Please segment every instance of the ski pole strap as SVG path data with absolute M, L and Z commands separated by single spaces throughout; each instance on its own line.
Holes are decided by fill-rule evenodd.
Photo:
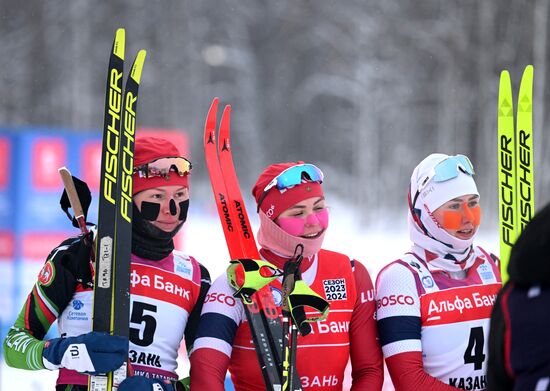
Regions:
M 329 308 L 329 303 L 314 291 L 302 280 L 296 280 L 294 287 L 288 298 L 288 303 L 293 323 L 297 326 L 302 336 L 308 335 L 311 331 L 310 323 L 324 320 L 328 316 Z M 309 315 L 306 312 L 306 307 L 316 310 L 317 314 Z
M 291 315 L 290 313 L 289 300 L 288 300 L 290 293 L 294 290 L 296 278 L 300 278 L 300 273 L 299 268 L 302 258 L 301 256 L 295 260 L 291 260 L 286 262 L 284 266 L 283 274 L 282 287 L 282 310 L 283 316 L 290 317 Z
M 230 265 L 227 270 L 228 283 L 236 290 L 233 296 L 240 297 L 247 305 L 252 302 L 251 297 L 255 292 L 261 289 L 281 275 L 281 271 L 276 267 L 270 263 L 262 260 L 246 259 L 237 259 L 230 261 Z

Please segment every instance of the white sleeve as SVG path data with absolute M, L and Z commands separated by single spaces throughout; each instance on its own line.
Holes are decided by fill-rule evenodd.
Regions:
M 411 351 L 421 351 L 421 324 L 420 303 L 417 285 L 412 271 L 400 263 L 392 263 L 380 272 L 376 282 L 376 302 L 378 327 L 383 353 L 386 358 L 396 354 Z
M 197 332 L 197 337 L 194 343 L 193 351 L 203 348 L 210 348 L 218 350 L 230 357 L 232 350 L 233 340 L 236 334 L 238 328 L 245 318 L 244 308 L 241 300 L 233 296 L 234 289 L 229 286 L 226 275 L 223 274 L 214 281 L 206 295 Z

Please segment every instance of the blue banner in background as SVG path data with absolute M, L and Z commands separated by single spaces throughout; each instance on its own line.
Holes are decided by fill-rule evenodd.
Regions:
M 26 131 L 18 137 L 17 168 L 18 173 L 15 184 L 15 190 L 18 196 L 18 202 L 26 206 L 24 210 L 16 215 L 16 229 L 20 232 L 51 232 L 72 230 L 67 216 L 59 209 L 59 201 L 63 188 L 58 171 L 59 167 L 66 166 L 72 174 L 87 182 L 92 192 L 97 194 L 99 179 L 99 170 L 101 154 L 101 140 L 99 135 L 70 133 L 54 129 Z M 97 207 L 91 207 L 89 211 L 97 216 Z
M 97 222 L 97 193 L 101 152 L 101 139 L 100 132 L 81 133 L 77 134 L 68 130 L 51 128 L 0 128 L 0 277 L 0 317 L 4 335 L 8 328 L 14 321 L 34 283 L 38 274 L 49 252 L 67 237 L 77 235 L 79 231 L 72 224 L 60 208 L 59 201 L 63 188 L 58 169 L 64 165 L 76 176 L 89 183 L 94 201 L 91 206 L 88 219 L 93 222 Z
M 66 138 L 56 132 L 49 133 L 25 132 L 19 136 L 16 190 L 19 204 L 24 207 L 16 217 L 16 229 L 22 234 L 30 232 L 54 232 L 58 230 L 67 230 L 67 217 L 56 208 L 59 202 L 60 195 L 63 188 L 58 172 L 58 168 L 69 165 L 68 159 L 70 146 Z
M 3 277 L 0 281 L 0 292 L 11 292 L 0 296 L 0 313 L 4 326 L 12 324 L 32 287 L 41 268 L 49 252 L 66 238 L 79 233 L 61 209 L 59 203 L 63 187 L 58 171 L 60 167 L 65 166 L 76 176 L 87 182 L 90 186 L 94 201 L 90 208 L 89 221 L 97 222 L 97 190 L 101 152 L 101 132 L 77 133 L 63 129 L 35 128 L 0 129 L 0 271 Z
M 14 178 L 14 169 L 15 151 L 14 138 L 12 134 L 6 130 L 0 129 L 0 277 L 0 323 L 0 327 L 7 328 L 7 320 L 13 318 L 16 305 L 12 299 L 16 297 L 15 258 L 15 234 L 13 229 L 14 225 L 14 216 L 16 212 L 15 197 L 13 186 Z M 0 334 L 5 334 L 0 328 Z
M 12 194 L 13 196 L 12 183 L 13 173 L 12 173 L 14 153 L 14 149 L 13 136 L 10 134 L 0 129 L 0 231 L 10 230 L 13 225 L 13 215 Z

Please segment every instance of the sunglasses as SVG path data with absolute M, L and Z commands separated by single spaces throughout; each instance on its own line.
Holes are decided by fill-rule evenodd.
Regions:
M 181 176 L 188 175 L 192 168 L 191 162 L 182 157 L 165 157 L 157 159 L 134 168 L 134 174 L 138 173 L 140 178 L 162 177 L 166 179 L 170 178 L 170 172 L 174 172 Z
M 300 164 L 287 168 L 269 182 L 265 187 L 261 196 L 258 201 L 257 212 L 259 212 L 261 205 L 269 190 L 276 187 L 280 190 L 292 187 L 302 183 L 304 180 L 314 182 L 322 183 L 324 178 L 323 172 L 319 168 L 312 164 L 303 163 L 305 164 Z
M 447 158 L 436 165 L 421 181 L 412 203 L 412 207 L 414 208 L 417 199 L 421 192 L 431 181 L 438 182 L 444 182 L 456 178 L 461 172 L 468 175 L 473 176 L 475 172 L 472 164 L 468 157 L 464 155 L 455 155 Z

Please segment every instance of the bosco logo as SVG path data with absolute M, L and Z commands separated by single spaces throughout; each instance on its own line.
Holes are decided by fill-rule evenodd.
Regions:
M 381 298 L 381 299 L 377 301 L 377 308 L 396 305 L 396 304 L 403 305 L 413 305 L 415 301 L 414 300 L 411 296 L 401 295 L 392 295 L 388 296 L 385 296 Z
M 207 294 L 205 299 L 205 303 L 213 302 L 217 302 L 231 307 L 234 307 L 236 303 L 236 299 L 232 296 L 222 293 L 212 292 L 214 293 Z

